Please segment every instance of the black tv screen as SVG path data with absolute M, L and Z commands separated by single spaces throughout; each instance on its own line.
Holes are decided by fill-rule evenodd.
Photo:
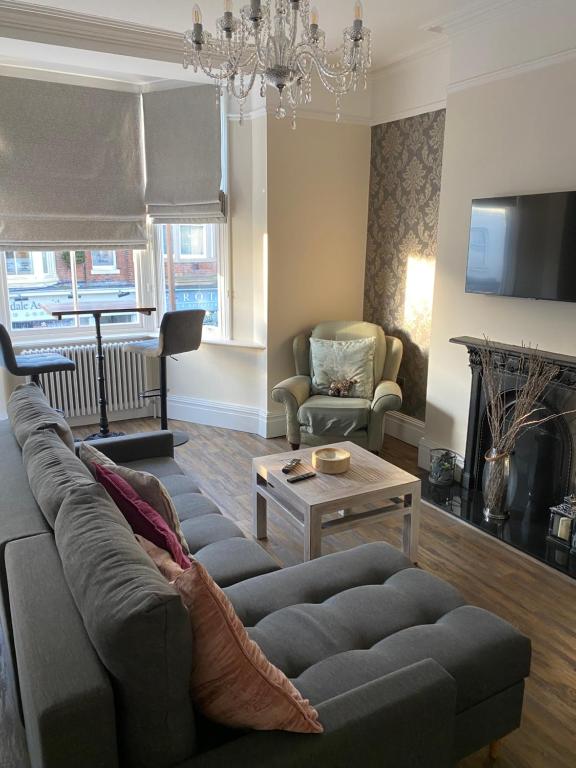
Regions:
M 466 292 L 573 302 L 576 302 L 576 191 L 568 192 L 481 199 L 473 200 L 470 231 L 466 281 Z

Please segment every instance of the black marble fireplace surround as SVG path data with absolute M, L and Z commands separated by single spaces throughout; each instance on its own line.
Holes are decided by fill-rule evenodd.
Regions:
M 561 571 L 576 579 L 576 556 L 561 546 L 547 540 L 549 507 L 559 503 L 576 488 L 576 415 L 559 416 L 544 424 L 527 430 L 518 440 L 511 463 L 510 492 L 510 518 L 503 523 L 487 522 L 483 517 L 482 477 L 485 453 L 491 447 L 482 382 L 482 372 L 478 350 L 486 346 L 486 340 L 470 337 L 457 337 L 449 341 L 467 347 L 472 377 L 467 439 L 461 483 L 446 489 L 436 488 L 425 481 L 423 485 L 423 496 L 435 505 L 460 517 L 471 524 Z M 551 353 L 538 350 L 538 354 L 558 368 L 558 375 L 543 395 L 539 415 L 557 414 L 576 409 L 576 357 Z M 528 348 L 490 342 L 494 364 L 502 371 L 502 395 L 511 402 L 517 386 L 523 382 L 519 372 L 521 357 L 535 353 Z

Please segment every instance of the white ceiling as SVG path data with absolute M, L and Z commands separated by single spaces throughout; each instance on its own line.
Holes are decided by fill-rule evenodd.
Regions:
M 438 41 L 438 37 L 426 29 L 440 17 L 506 4 L 509 0 L 364 0 L 365 24 L 372 29 L 374 70 L 384 66 L 415 50 Z M 193 0 L 23 0 L 32 4 L 55 7 L 77 12 L 112 18 L 177 31 L 183 31 L 190 26 Z M 320 25 L 326 30 L 329 43 L 336 44 L 340 39 L 342 29 L 351 22 L 354 0 L 314 0 L 320 14 Z M 214 21 L 222 12 L 223 0 L 199 0 L 206 26 L 213 30 Z M 243 4 L 247 4 L 249 0 L 235 0 L 236 10 Z

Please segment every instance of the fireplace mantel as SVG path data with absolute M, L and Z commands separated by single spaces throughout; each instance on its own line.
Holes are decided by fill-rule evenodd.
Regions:
M 497 363 L 502 364 L 512 372 L 516 372 L 518 361 L 522 358 L 536 354 L 547 362 L 558 367 L 559 371 L 555 383 L 571 388 L 576 388 L 576 356 L 573 356 L 541 350 L 535 347 L 512 345 L 474 337 L 464 336 L 451 338 L 449 342 L 467 347 L 470 360 L 470 366 L 474 368 L 480 366 L 479 349 L 485 349 L 489 348 L 500 357 Z

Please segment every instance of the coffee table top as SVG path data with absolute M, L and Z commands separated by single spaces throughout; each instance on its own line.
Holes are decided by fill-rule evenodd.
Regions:
M 420 484 L 419 478 L 384 460 L 351 442 L 347 441 L 321 447 L 335 447 L 342 448 L 350 452 L 351 458 L 350 468 L 347 472 L 337 475 L 322 474 L 318 472 L 316 477 L 299 483 L 291 484 L 287 483 L 287 477 L 315 470 L 312 465 L 312 453 L 317 448 L 311 448 L 254 458 L 253 469 L 268 482 L 272 482 L 277 486 L 281 484 L 283 492 L 288 491 L 308 506 L 315 506 L 343 500 L 350 502 L 356 500 L 360 501 L 368 494 L 378 491 L 390 491 L 391 496 L 409 493 L 414 484 Z M 287 476 L 281 470 L 288 460 L 299 457 L 303 463 Z

